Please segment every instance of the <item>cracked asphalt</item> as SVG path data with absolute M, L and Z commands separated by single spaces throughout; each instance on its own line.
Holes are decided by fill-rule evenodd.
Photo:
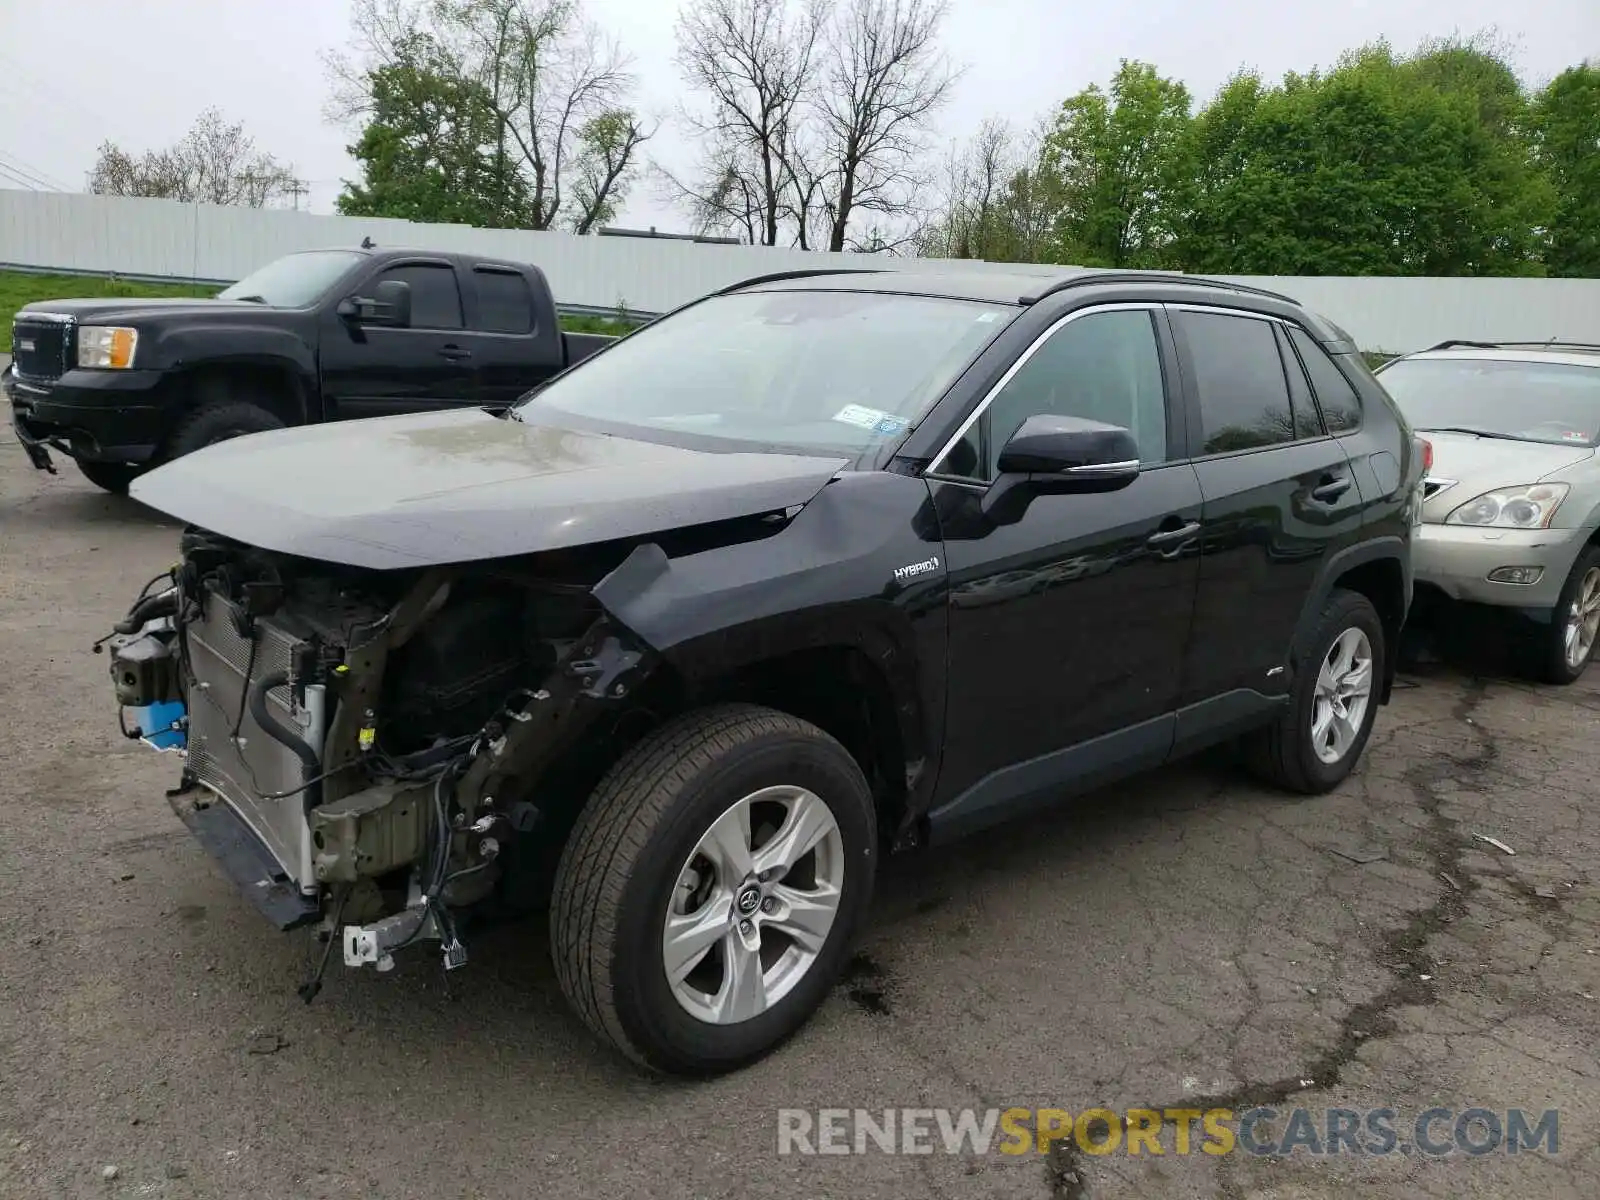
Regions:
M 100 495 L 65 464 L 55 479 L 28 470 L 7 430 L 0 440 L 0 838 L 0 1195 L 10 1197 L 835 1197 L 1036 1198 L 1593 1197 L 1600 1194 L 1600 899 L 1599 674 L 1566 691 L 1529 686 L 1469 660 L 1407 673 L 1356 777 L 1334 795 L 1298 802 L 1257 788 L 1216 757 L 1165 770 L 1046 817 L 889 867 L 849 976 L 802 1035 L 761 1065 L 700 1086 L 643 1078 L 601 1049 L 566 1010 L 548 963 L 542 923 L 499 929 L 468 944 L 473 960 L 445 984 L 434 954 L 414 954 L 389 976 L 335 970 L 312 1007 L 295 997 L 312 949 L 306 938 L 273 934 L 190 840 L 163 800 L 178 764 L 119 738 L 102 658 L 88 650 L 174 552 L 176 529 L 130 501 Z M 1558 1153 L 1268 1157 L 1174 1153 L 1173 1128 L 1160 1131 L 1166 1154 L 1087 1154 L 1064 1142 L 1044 1154 L 779 1156 L 778 1108 L 1246 1108 L 1261 1107 L 1397 1111 L 1401 1136 L 1427 1107 L 1559 1110 Z

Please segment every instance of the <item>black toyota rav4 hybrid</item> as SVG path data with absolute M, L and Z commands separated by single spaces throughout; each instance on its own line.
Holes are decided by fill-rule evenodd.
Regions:
M 179 560 L 120 622 L 109 657 L 126 732 L 182 754 L 173 807 L 249 898 L 280 928 L 315 925 L 346 964 L 390 968 L 403 947 L 430 940 L 457 969 L 475 916 L 547 906 L 560 986 L 591 1029 L 644 1066 L 684 1075 L 727 1071 L 761 1056 L 802 1025 L 830 990 L 862 920 L 882 855 L 963 835 L 1215 743 L 1235 740 L 1266 779 L 1298 794 L 1334 788 L 1356 765 L 1394 676 L 1394 649 L 1411 597 L 1410 553 L 1425 453 L 1344 334 L 1284 297 L 1194 278 L 1085 272 L 1047 276 L 824 271 L 763 277 L 702 298 L 616 342 L 502 412 L 423 413 L 254 434 L 197 451 L 135 481 L 133 495 L 186 523 Z

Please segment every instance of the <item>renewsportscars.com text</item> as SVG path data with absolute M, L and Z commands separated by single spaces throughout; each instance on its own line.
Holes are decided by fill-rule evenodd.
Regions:
M 1383 1156 L 1398 1154 L 1434 1157 L 1559 1152 L 1559 1113 L 1549 1110 L 1432 1107 L 1409 1115 L 1394 1109 L 1305 1108 L 1193 1109 L 1093 1108 L 1074 1113 L 1064 1109 L 1017 1107 L 985 1110 L 925 1108 L 778 1110 L 777 1149 L 780 1155 L 923 1154 L 1020 1155 L 1047 1154 L 1063 1142 L 1088 1155 L 1227 1155 L 1241 1153 L 1264 1157 L 1348 1155 Z

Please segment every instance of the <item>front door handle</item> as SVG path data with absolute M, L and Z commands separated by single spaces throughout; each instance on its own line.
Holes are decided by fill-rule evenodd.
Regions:
M 470 350 L 455 344 L 447 344 L 439 349 L 439 355 L 453 361 L 465 360 L 471 357 Z
M 1336 476 L 1326 475 L 1318 486 L 1312 489 L 1311 494 L 1312 498 L 1319 501 L 1334 501 L 1346 493 L 1352 485 L 1352 479 L 1347 475 Z
M 1188 539 L 1200 531 L 1201 527 L 1200 522 L 1189 522 L 1175 528 L 1163 528 L 1152 534 L 1147 539 L 1147 544 L 1154 546 L 1162 546 Z

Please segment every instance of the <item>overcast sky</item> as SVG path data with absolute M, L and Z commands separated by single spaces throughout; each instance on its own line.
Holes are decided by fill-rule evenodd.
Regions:
M 200 110 L 213 104 L 248 127 L 260 147 L 289 162 L 310 185 L 309 207 L 326 213 L 354 167 L 344 150 L 354 133 L 329 125 L 322 114 L 328 88 L 320 52 L 346 43 L 347 0 L 0 0 L 0 166 L 52 186 L 80 189 L 98 145 L 108 138 L 135 152 L 177 141 Z M 953 0 L 944 39 L 949 53 L 967 71 L 937 127 L 942 139 L 963 139 L 989 114 L 1028 124 L 1089 83 L 1106 83 L 1121 58 L 1143 59 L 1185 82 L 1199 99 L 1206 99 L 1241 65 L 1271 76 L 1330 63 L 1342 50 L 1382 36 L 1407 49 L 1426 36 L 1493 29 L 1512 45 L 1517 68 L 1536 84 L 1587 56 L 1600 58 L 1600 0 L 1334 0 L 1298 5 L 1275 0 Z M 668 119 L 683 95 L 672 56 L 676 0 L 583 0 L 587 13 L 618 37 L 634 58 L 639 108 Z M 682 229 L 684 220 L 641 185 L 631 196 L 618 224 Z M 681 171 L 693 161 L 692 149 L 669 122 L 650 146 L 652 159 Z

